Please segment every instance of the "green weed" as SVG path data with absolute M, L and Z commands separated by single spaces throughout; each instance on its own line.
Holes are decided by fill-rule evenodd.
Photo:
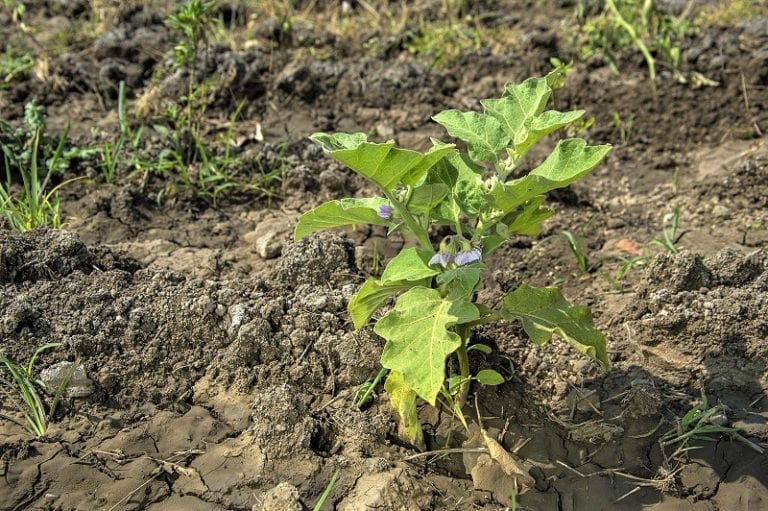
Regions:
M 11 51 L 7 51 L 5 54 L 0 56 L 0 78 L 3 84 L 7 84 L 11 82 L 17 77 L 25 74 L 35 66 L 34 58 L 30 54 Z
M 649 77 L 653 83 L 657 75 L 656 70 L 657 62 L 668 66 L 678 81 L 686 81 L 681 71 L 681 44 L 686 35 L 694 32 L 694 26 L 687 18 L 687 12 L 676 18 L 654 0 L 605 0 L 601 7 L 592 0 L 579 0 L 576 10 L 576 19 L 581 26 L 584 58 L 597 53 L 618 73 L 618 55 L 632 45 L 642 54 L 648 68 Z
M 673 211 L 671 223 L 670 227 L 665 227 L 662 232 L 663 238 L 657 238 L 650 241 L 650 244 L 663 248 L 673 254 L 679 253 L 680 249 L 677 245 L 680 237 L 678 234 L 680 207 L 675 207 Z
M 192 123 L 194 131 L 197 123 L 204 112 L 204 108 L 199 101 L 197 71 L 200 52 L 207 46 L 212 20 L 212 12 L 216 4 L 214 0 L 189 0 L 177 6 L 176 10 L 166 21 L 167 25 L 181 34 L 181 39 L 174 47 L 173 54 L 175 67 L 188 67 L 188 87 L 186 99 L 187 111 L 186 120 Z
M 333 475 L 320 497 L 313 508 L 313 511 L 320 511 L 328 497 L 329 497 L 332 490 L 338 480 L 340 474 L 340 470 L 336 470 Z
M 566 240 L 572 253 L 573 253 L 577 261 L 579 269 L 583 273 L 589 272 L 589 266 L 586 254 L 581 244 L 570 231 L 565 230 L 560 233 Z
M 118 166 L 123 162 L 122 158 L 127 149 L 126 144 L 129 144 L 135 154 L 138 147 L 143 130 L 143 126 L 134 131 L 130 126 L 127 116 L 126 107 L 126 95 L 125 84 L 122 80 L 119 84 L 117 113 L 118 113 L 119 132 L 117 140 L 113 143 L 107 142 L 103 143 L 102 154 L 103 158 L 102 175 L 106 183 L 113 184 Z M 135 160 L 129 160 L 132 164 Z
M 719 425 L 712 419 L 723 411 L 722 406 L 710 406 L 706 395 L 702 392 L 702 399 L 677 421 L 676 427 L 664 433 L 658 441 L 663 450 L 672 445 L 675 449 L 668 459 L 675 459 L 694 449 L 700 448 L 700 446 L 689 445 L 694 441 L 715 441 L 723 434 L 730 434 L 735 433 L 736 429 Z
M 62 223 L 59 204 L 58 191 L 64 186 L 80 178 L 76 178 L 65 181 L 48 190 L 53 176 L 62 172 L 68 168 L 71 161 L 77 159 L 88 159 L 98 151 L 73 147 L 65 148 L 68 132 L 67 126 L 56 144 L 47 136 L 44 113 L 44 109 L 32 103 L 25 105 L 25 116 L 24 127 L 15 129 L 5 122 L 0 120 L 0 146 L 5 176 L 5 183 L 0 183 L 0 215 L 6 218 L 14 230 L 26 231 L 39 226 L 61 227 Z M 20 186 L 15 186 L 14 174 L 21 178 Z
M 5 367 L 6 373 L 10 374 L 10 379 L 0 376 L 0 391 L 13 406 L 15 412 L 23 417 L 24 422 L 11 416 L 0 413 L 0 417 L 20 425 L 25 428 L 38 438 L 46 435 L 47 427 L 72 374 L 65 378 L 55 392 L 50 405 L 46 405 L 41 393 L 43 389 L 43 384 L 34 378 L 34 365 L 39 355 L 46 350 L 61 346 L 61 343 L 46 343 L 39 347 L 31 357 L 26 365 L 19 365 L 4 356 L 0 356 L 0 363 Z M 72 373 L 77 365 L 72 364 Z
M 613 121 L 614 127 L 619 136 L 622 145 L 627 145 L 630 139 L 634 126 L 634 116 L 631 114 L 623 118 L 618 111 L 613 113 Z

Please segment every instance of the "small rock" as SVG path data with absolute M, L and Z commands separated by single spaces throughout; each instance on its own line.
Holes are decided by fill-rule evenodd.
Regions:
M 66 387 L 66 395 L 71 398 L 82 398 L 92 395 L 95 391 L 95 387 L 93 383 L 87 376 L 84 366 L 80 363 L 73 369 L 74 362 L 63 361 L 41 371 L 40 378 L 48 389 L 56 390 L 69 378 Z
M 287 235 L 291 228 L 288 222 L 272 218 L 268 218 L 257 225 L 253 231 L 245 236 L 245 240 L 252 243 L 257 254 L 263 259 L 273 259 L 281 255 L 283 249 L 286 243 Z
M 251 511 L 302 511 L 304 508 L 300 500 L 298 488 L 288 483 L 280 483 L 265 494 L 260 505 L 254 505 Z

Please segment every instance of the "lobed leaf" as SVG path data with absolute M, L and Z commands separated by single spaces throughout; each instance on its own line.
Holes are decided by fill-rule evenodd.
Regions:
M 315 133 L 309 137 L 312 141 L 318 144 L 325 152 L 330 153 L 339 150 L 358 148 L 362 143 L 367 142 L 367 134 L 358 132 L 353 134 L 343 133 L 328 134 L 324 133 Z
M 438 275 L 437 280 L 438 284 L 446 286 L 448 291 L 446 298 L 453 300 L 459 300 L 468 299 L 474 292 L 480 281 L 481 272 L 486 269 L 486 265 L 482 263 L 474 263 L 472 264 L 458 267 L 447 270 Z
M 559 142 L 552 152 L 544 162 L 524 177 L 505 183 L 496 183 L 490 193 L 493 206 L 506 212 L 510 212 L 524 203 L 537 196 L 558 188 L 562 188 L 581 178 L 594 168 L 603 159 L 610 149 L 609 145 L 588 146 L 583 139 L 567 139 Z
M 377 322 L 374 331 L 388 341 L 384 348 L 381 359 L 382 366 L 402 373 L 404 384 L 433 406 L 445 379 L 445 361 L 447 356 L 455 351 L 461 344 L 461 337 L 448 329 L 454 325 L 471 321 L 480 317 L 477 308 L 472 304 L 461 301 L 453 301 L 442 298 L 437 290 L 424 287 L 414 287 L 399 297 L 394 308 Z
M 323 150 L 387 192 L 391 192 L 399 182 L 412 186 L 419 182 L 426 172 L 455 147 L 453 144 L 437 143 L 425 154 L 410 150 L 395 148 L 394 141 L 375 143 L 368 142 L 363 134 L 348 135 L 343 133 L 329 134 L 317 133 L 309 137 L 321 146 Z
M 467 144 L 469 155 L 473 160 L 482 160 L 496 162 L 498 153 L 508 146 L 511 139 L 500 122 L 492 116 L 475 112 L 461 112 L 457 110 L 447 110 L 433 116 L 433 120 L 442 125 L 450 135 L 463 141 Z
M 516 143 L 514 149 L 515 153 L 514 158 L 519 158 L 523 155 L 534 145 L 545 136 L 572 123 L 582 117 L 585 112 L 582 110 L 568 112 L 546 111 L 531 119 L 530 126 L 525 134 L 525 138 Z
M 492 116 L 499 121 L 511 142 L 516 146 L 526 138 L 529 121 L 542 112 L 551 95 L 552 90 L 548 83 L 546 78 L 530 78 L 519 84 L 512 83 L 506 84 L 503 96 L 498 99 L 490 99 L 482 100 L 481 103 L 486 113 Z
M 349 313 L 352 318 L 355 329 L 359 330 L 368 322 L 375 311 L 385 303 L 392 296 L 420 284 L 420 282 L 397 281 L 383 284 L 377 279 L 370 277 L 350 300 L 347 307 Z
M 329 201 L 301 215 L 298 220 L 294 233 L 294 239 L 298 240 L 308 235 L 321 230 L 348 225 L 366 224 L 381 225 L 390 225 L 390 221 L 379 216 L 378 211 L 379 206 L 389 203 L 385 198 L 376 198 L 365 198 L 359 199 L 351 198 Z
M 486 169 L 475 163 L 467 155 L 454 151 L 450 153 L 434 167 L 428 176 L 427 181 L 431 183 L 442 183 L 450 188 L 450 198 L 438 204 L 433 219 L 440 223 L 453 224 L 456 218 L 462 211 L 471 217 L 477 216 L 478 212 L 487 204 L 486 191 L 484 187 L 482 177 Z
M 417 447 L 423 448 L 424 444 L 423 432 L 420 423 L 416 406 L 416 400 L 417 394 L 406 384 L 402 374 L 397 371 L 391 370 L 383 388 L 389 395 L 392 407 L 397 413 L 400 419 L 400 423 L 407 440 Z
M 413 247 L 402 250 L 391 260 L 390 260 L 382 274 L 380 282 L 383 285 L 389 285 L 401 281 L 420 281 L 439 274 L 440 270 L 430 267 L 428 263 L 434 254 L 434 252 Z
M 567 302 L 558 289 L 553 287 L 534 288 L 522 283 L 516 290 L 508 294 L 504 299 L 502 312 L 506 319 L 520 319 L 525 330 L 535 344 L 543 345 L 555 334 L 570 342 L 578 351 L 598 361 L 605 367 L 609 366 L 604 335 L 594 327 L 589 308 L 584 306 L 572 306 Z
M 530 200 L 521 207 L 520 211 L 515 214 L 513 219 L 506 225 L 510 233 L 519 235 L 536 236 L 540 233 L 542 224 L 544 221 L 554 215 L 554 211 L 548 208 L 541 206 L 545 199 L 545 195 L 539 195 Z
M 413 213 L 427 214 L 439 204 L 451 191 L 449 187 L 443 183 L 436 183 L 432 184 L 423 184 L 413 189 L 411 196 L 407 204 L 408 209 Z

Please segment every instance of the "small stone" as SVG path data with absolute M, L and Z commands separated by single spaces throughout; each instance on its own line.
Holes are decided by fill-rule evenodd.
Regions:
M 287 241 L 287 234 L 291 228 L 290 224 L 286 221 L 273 218 L 268 218 L 257 225 L 255 229 L 244 237 L 245 241 L 253 244 L 256 253 L 263 259 L 273 259 L 281 255 L 283 248 Z
M 74 362 L 63 361 L 41 371 L 40 378 L 48 389 L 55 390 L 59 388 L 69 378 L 66 387 L 66 395 L 71 398 L 81 398 L 91 396 L 95 391 L 95 387 L 93 383 L 87 376 L 84 366 L 80 363 L 73 369 Z
M 302 511 L 304 508 L 300 500 L 298 489 L 294 486 L 285 482 L 280 484 L 266 492 L 262 500 L 261 505 L 254 505 L 251 511 Z

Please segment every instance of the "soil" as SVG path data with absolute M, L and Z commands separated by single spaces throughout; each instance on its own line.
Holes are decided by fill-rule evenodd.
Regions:
M 207 48 L 200 74 L 218 79 L 207 114 L 211 139 L 222 132 L 239 100 L 247 101 L 235 130 L 238 154 L 251 173 L 279 168 L 283 180 L 273 196 L 242 193 L 212 204 L 179 189 L 157 200 L 172 178 L 134 176 L 125 168 L 112 185 L 97 182 L 98 172 L 87 161 L 68 170 L 89 177 L 61 189 L 66 228 L 18 234 L 0 225 L 0 354 L 26 361 L 44 341 L 64 343 L 39 358 L 40 369 L 66 360 L 83 366 L 94 391 L 85 396 L 70 388 L 44 438 L 34 439 L 20 426 L 0 419 L 0 510 L 311 510 L 335 473 L 340 474 L 322 510 L 499 510 L 511 507 L 512 480 L 485 456 L 470 452 L 405 459 L 417 451 L 401 438 L 383 389 L 362 412 L 351 404 L 359 384 L 376 375 L 382 343 L 370 330 L 354 331 L 345 307 L 358 285 L 408 242 L 374 228 L 314 235 L 294 244 L 290 239 L 297 216 L 327 199 L 368 193 L 368 186 L 305 139 L 314 131 L 364 131 L 418 150 L 443 133 L 428 118 L 444 108 L 479 108 L 479 99 L 497 95 L 504 84 L 547 72 L 549 58 L 575 56 L 561 24 L 572 12 L 571 2 L 496 2 L 469 2 L 489 25 L 509 28 L 506 45 L 469 50 L 441 69 L 404 50 L 407 32 L 340 38 L 307 15 L 286 35 L 277 19 L 258 19 L 238 28 L 251 40 L 236 51 L 220 43 Z M 491 305 L 520 283 L 560 286 L 570 302 L 590 305 L 597 326 L 607 334 L 612 365 L 606 372 L 557 339 L 539 348 L 528 341 L 518 324 L 501 323 L 477 329 L 476 339 L 496 348 L 493 355 L 473 355 L 473 368 L 492 367 L 509 377 L 502 386 L 474 388 L 485 430 L 528 465 L 536 486 L 517 497 L 517 510 L 768 510 L 768 215 L 768 16 L 728 25 L 704 27 L 684 43 L 684 69 L 719 83 L 713 88 L 679 83 L 665 70 L 652 87 L 638 54 L 625 54 L 618 76 L 600 60 L 576 61 L 566 87 L 554 99 L 559 110 L 583 108 L 595 123 L 579 136 L 615 146 L 603 164 L 582 181 L 548 198 L 556 213 L 537 239 L 515 239 L 487 260 L 490 272 L 478 299 Z M 83 146 L 101 141 L 96 131 L 116 130 L 115 100 L 118 82 L 123 79 L 134 98 L 154 98 L 150 106 L 185 93 L 184 72 L 159 75 L 176 38 L 163 23 L 164 11 L 140 6 L 121 9 L 113 25 L 92 39 L 73 42 L 50 58 L 48 77 L 22 76 L 0 90 L 2 117 L 19 122 L 25 102 L 33 99 L 47 108 L 49 130 L 58 134 L 69 123 L 72 143 Z M 685 454 L 659 442 L 703 396 L 718 411 L 712 422 L 737 428 L 738 435 L 711 435 Z M 445 409 L 420 409 L 428 450 L 471 446 L 480 425 L 471 405 L 469 433 Z M 87 17 L 85 2 L 42 2 L 28 12 L 46 42 Z M 671 222 L 673 208 L 680 207 L 679 254 L 651 245 Z M 583 273 L 559 232 L 572 231 L 584 246 L 590 268 Z M 644 248 L 648 255 L 618 280 L 616 271 Z M 633 125 L 623 138 L 614 120 L 616 114 Z M 14 27 L 3 11 L 0 32 L 11 38 Z M 220 12 L 232 17 L 236 3 Z M 163 143 L 155 132 L 149 145 Z

